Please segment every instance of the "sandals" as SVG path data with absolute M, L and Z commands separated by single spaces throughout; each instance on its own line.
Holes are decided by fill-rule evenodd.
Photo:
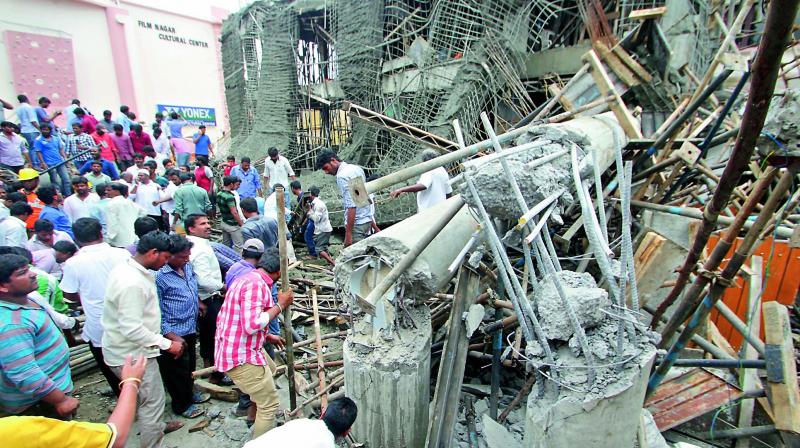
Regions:
M 211 394 L 209 393 L 194 392 L 193 397 L 192 399 L 194 404 L 204 403 L 210 400 L 211 398 Z
M 166 434 L 176 431 L 180 429 L 184 426 L 184 423 L 179 421 L 171 421 L 166 424 L 164 431 L 165 435 Z
M 185 411 L 180 415 L 183 417 L 189 419 L 193 419 L 201 416 L 201 415 L 205 414 L 205 410 L 204 410 L 193 404 Z

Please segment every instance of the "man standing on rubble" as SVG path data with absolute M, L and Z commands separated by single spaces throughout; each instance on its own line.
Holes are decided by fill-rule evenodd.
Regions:
M 390 193 L 390 197 L 394 199 L 405 193 L 417 192 L 417 200 L 418 212 L 431 208 L 447 199 L 452 192 L 452 188 L 449 184 L 449 177 L 445 167 L 438 167 L 436 169 L 423 173 L 416 184 L 397 189 Z M 437 152 L 430 149 L 424 150 L 421 157 L 423 162 L 430 160 L 438 156 Z
M 345 232 L 344 247 L 349 246 L 365 238 L 372 227 L 373 215 L 372 206 L 357 207 L 350 193 L 348 185 L 350 180 L 360 176 L 366 182 L 366 177 L 362 168 L 359 166 L 341 161 L 333 150 L 327 149 L 320 152 L 316 159 L 315 168 L 335 177 L 342 196 L 345 213 Z

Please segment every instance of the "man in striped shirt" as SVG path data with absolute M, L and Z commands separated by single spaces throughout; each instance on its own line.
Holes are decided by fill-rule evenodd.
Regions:
M 275 427 L 275 414 L 279 405 L 279 400 L 263 346 L 266 342 L 279 343 L 281 338 L 268 334 L 268 324 L 293 302 L 293 295 L 292 291 L 278 293 L 277 303 L 273 300 L 270 292 L 273 284 L 280 276 L 280 258 L 277 248 L 269 248 L 259 261 L 255 270 L 241 276 L 232 283 L 218 316 L 214 359 L 216 369 L 227 374 L 242 392 L 248 394 L 256 405 L 257 411 L 253 431 L 253 439 Z
M 0 320 L 3 324 L 0 328 L 0 413 L 17 414 L 24 412 L 49 412 L 53 408 L 57 415 L 66 418 L 71 416 L 78 407 L 78 400 L 68 395 L 73 389 L 69 363 L 69 351 L 61 332 L 46 311 L 27 296 L 38 288 L 35 274 L 29 270 L 28 260 L 18 255 L 8 254 L 0 258 Z M 29 410 L 38 403 L 44 405 L 42 409 Z

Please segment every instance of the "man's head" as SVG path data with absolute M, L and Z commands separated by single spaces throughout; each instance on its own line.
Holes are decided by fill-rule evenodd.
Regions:
M 170 118 L 174 120 L 178 119 L 178 113 L 173 111 L 173 112 L 170 113 Z
M 29 270 L 30 261 L 23 256 L 11 253 L 0 256 L 0 297 L 5 299 L 12 298 L 23 298 L 38 288 L 38 284 L 36 274 Z
M 4 197 L 4 202 L 7 208 L 10 208 L 14 203 L 21 202 L 26 203 L 27 198 L 24 194 L 18 191 L 14 191 L 6 194 L 5 199 Z
M 109 121 L 111 120 L 112 115 L 112 111 L 108 110 L 104 110 L 103 112 L 103 116 L 104 120 Z
M 265 250 L 264 243 L 260 240 L 256 238 L 251 238 L 244 242 L 242 254 L 243 259 L 255 265 L 261 257 Z
M 13 123 L 9 121 L 2 121 L 2 123 L 0 123 L 0 128 L 4 134 L 9 135 L 13 134 L 14 133 L 16 128 L 15 127 L 14 123 Z
M 75 105 L 80 106 L 81 103 L 79 99 L 72 99 L 71 102 L 71 104 Z
M 45 109 L 48 108 L 51 104 L 51 102 L 49 98 L 45 97 L 40 97 L 38 101 L 39 106 Z
M 132 184 L 134 177 L 132 173 L 128 172 L 124 172 L 120 174 L 121 179 L 128 183 L 128 184 Z
M 61 203 L 61 196 L 57 189 L 53 186 L 43 186 L 38 188 L 36 193 L 38 198 L 46 205 L 53 207 L 58 207 Z
M 92 160 L 91 165 L 90 163 L 90 168 L 93 175 L 98 176 L 102 173 L 102 168 L 103 164 L 102 161 L 98 160 Z
M 73 112 L 78 118 L 82 119 L 85 117 L 86 113 L 84 109 L 80 108 L 76 108 Z
M 329 149 L 325 149 L 318 154 L 316 159 L 315 166 L 316 170 L 321 170 L 327 174 L 331 175 L 335 175 L 338 171 L 339 166 L 341 162 L 335 152 Z
M 54 255 L 57 263 L 63 263 L 77 253 L 78 248 L 73 242 L 65 240 L 61 240 L 56 242 L 53 246 L 54 251 Z
M 270 158 L 273 162 L 277 162 L 279 159 L 279 150 L 275 147 L 270 147 L 268 150 L 268 154 Z
M 141 238 L 141 237 L 150 232 L 158 230 L 158 223 L 152 218 L 148 216 L 137 218 L 134 222 L 134 231 L 137 237 Z
M 199 134 L 204 135 L 206 131 L 206 126 L 204 125 L 200 125 L 198 129 L 199 129 Z
M 190 171 L 190 167 L 187 165 L 180 165 L 179 170 L 183 173 L 189 173 Z
M 104 125 L 100 124 L 97 124 L 95 130 L 96 133 L 100 136 L 104 135 L 106 133 L 106 129 Z
M 119 109 L 120 111 L 123 115 L 127 116 L 130 110 L 130 108 L 126 105 L 121 105 Z
M 192 214 L 185 218 L 184 225 L 186 230 L 190 235 L 201 238 L 208 239 L 211 234 L 211 224 L 207 216 L 203 214 Z
M 120 196 L 127 197 L 128 193 L 128 189 L 127 185 L 118 182 L 114 182 L 110 184 L 110 189 L 108 192 L 108 198 L 114 198 Z
M 198 158 L 197 158 L 195 162 L 198 167 L 202 168 L 207 166 L 208 164 L 208 162 L 202 157 Z
M 34 222 L 34 232 L 38 241 L 43 244 L 49 247 L 52 247 L 54 243 L 54 226 L 49 220 L 40 219 Z
M 245 198 L 240 201 L 240 206 L 245 217 L 245 218 L 249 218 L 255 216 L 259 214 L 257 202 L 255 198 Z
M 233 155 L 228 155 L 226 159 L 229 165 L 231 165 L 235 164 L 235 156 Z
M 309 193 L 312 198 L 318 198 L 320 194 L 320 190 L 319 187 L 315 186 L 313 186 L 309 189 Z
M 76 243 L 82 247 L 89 245 L 101 243 L 103 241 L 102 226 L 98 219 L 86 217 L 84 218 L 80 218 L 72 224 L 72 228 Z
M 171 170 L 175 168 L 175 164 L 172 160 L 168 158 L 164 158 L 162 161 L 162 166 L 163 166 L 165 170 Z
M 145 156 L 141 153 L 137 153 L 133 155 L 133 160 L 135 164 L 138 168 L 142 168 L 144 163 Z
M 170 241 L 172 247 L 170 251 L 171 255 L 167 263 L 174 269 L 181 269 L 189 262 L 193 243 L 184 237 L 176 234 L 170 234 Z
M 346 437 L 357 417 L 357 406 L 353 400 L 347 397 L 343 397 L 330 401 L 321 418 L 326 425 L 329 431 L 337 438 Z
M 280 253 L 277 247 L 266 248 L 256 266 L 256 267 L 263 270 L 266 274 L 267 273 L 274 282 L 280 278 Z
M 249 157 L 242 157 L 240 164 L 242 170 L 247 171 L 251 168 L 250 167 L 251 161 Z
M 137 135 L 141 135 L 143 130 L 142 126 L 139 124 L 134 124 L 132 125 L 131 126 L 131 130 L 134 131 Z
M 192 182 L 192 175 L 188 173 L 184 172 L 179 172 L 179 177 L 181 184 L 187 184 Z
M 227 176 L 223 177 L 223 185 L 224 189 L 231 190 L 236 190 L 239 186 L 241 184 L 241 180 L 236 176 Z
M 96 185 L 94 185 L 94 189 L 95 193 L 99 196 L 100 199 L 105 199 L 108 195 L 109 190 L 110 192 L 110 184 L 108 183 L 99 183 Z
M 52 128 L 50 124 L 48 123 L 40 123 L 40 131 L 43 137 L 45 138 L 49 138 L 52 132 Z
M 142 150 L 146 156 L 153 158 L 155 158 L 156 154 L 155 149 L 151 146 L 147 145 L 143 147 L 142 146 Z
M 153 160 L 148 160 L 148 161 L 144 163 L 144 168 L 148 170 L 149 177 L 152 178 L 156 175 L 155 174 L 157 167 L 157 163 Z
M 148 169 L 143 167 L 144 168 L 139 169 L 137 173 L 137 180 L 141 183 L 145 184 L 149 184 L 150 180 L 150 173 Z
M 298 197 L 301 195 L 302 191 L 302 186 L 300 182 L 296 180 L 290 183 L 290 187 L 292 191 L 293 194 Z
M 77 136 L 81 135 L 83 133 L 81 124 L 77 123 L 74 123 L 72 126 L 72 130 L 74 135 Z M 99 155 L 99 150 L 97 150 L 98 152 Z
M 168 180 L 172 183 L 177 186 L 180 186 L 182 182 L 180 178 L 180 173 L 176 170 L 172 169 L 168 169 L 165 173 L 166 176 Z
M 21 103 L 28 103 L 29 101 L 27 96 L 23 94 L 21 94 L 17 96 L 18 101 Z
M 73 189 L 79 197 L 86 197 L 90 193 L 90 189 L 88 185 L 88 181 L 85 177 L 81 176 L 74 176 L 71 180 L 72 187 Z
M 113 126 L 113 130 L 115 134 L 115 135 L 120 136 L 124 135 L 123 134 L 124 129 L 122 125 L 120 124 L 114 124 Z
M 22 168 L 19 173 L 19 178 L 21 182 L 22 186 L 27 192 L 31 192 L 35 190 L 39 185 L 40 180 L 40 176 L 39 172 L 33 169 L 27 168 Z
M 152 231 L 141 236 L 137 244 L 136 251 L 136 259 L 145 269 L 157 270 L 164 266 L 172 255 L 172 246 L 170 238 L 167 233 L 159 231 Z
M 163 119 L 163 115 L 161 112 L 157 112 L 155 115 L 155 119 L 156 123 L 161 123 L 161 122 Z
M 27 220 L 33 212 L 32 207 L 26 202 L 17 202 L 13 203 L 9 209 L 9 215 L 15 217 L 23 221 Z

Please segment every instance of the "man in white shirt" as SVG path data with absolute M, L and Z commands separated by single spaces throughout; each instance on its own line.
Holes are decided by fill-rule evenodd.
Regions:
M 72 177 L 72 186 L 74 193 L 65 199 L 63 205 L 63 210 L 66 214 L 72 223 L 81 218 L 89 217 L 93 207 L 99 200 L 99 196 L 91 191 L 88 180 L 82 176 Z
M 145 159 L 145 155 L 140 153 L 136 153 L 133 157 L 134 165 L 128 167 L 125 171 L 126 173 L 130 173 L 134 180 L 138 175 L 139 171 L 146 168 L 144 165 Z
M 417 192 L 417 198 L 418 212 L 425 210 L 445 201 L 452 192 L 452 188 L 449 184 L 449 175 L 443 166 L 436 169 L 423 173 L 416 184 L 394 190 L 390 193 L 390 197 L 394 199 L 405 193 Z M 422 154 L 422 162 L 427 161 L 439 156 L 436 152 L 432 150 L 425 150 Z
M 342 439 L 346 437 L 357 417 L 357 407 L 354 401 L 346 396 L 329 402 L 327 407 L 319 420 L 306 418 L 292 420 L 281 426 L 271 430 L 244 445 L 244 448 L 267 448 L 289 446 L 294 446 L 306 448 L 336 448 L 336 439 Z
M 134 229 L 134 223 L 136 219 L 147 214 L 144 209 L 128 199 L 128 187 L 121 183 L 115 182 L 110 185 L 108 192 L 109 200 L 105 208 L 106 226 L 106 230 L 109 244 L 114 247 L 125 248 L 136 241 L 136 235 Z
M 206 215 L 192 214 L 184 218 L 184 227 L 188 234 L 187 238 L 193 243 L 190 258 L 198 283 L 198 294 L 201 301 L 200 308 L 200 317 L 198 321 L 198 328 L 200 347 L 200 354 L 205 368 L 214 365 L 214 352 L 217 315 L 223 303 L 223 297 L 220 292 L 224 285 L 220 268 L 219 262 L 209 241 L 211 234 L 211 223 Z M 213 375 L 212 379 L 219 382 L 221 375 Z
M 291 179 L 292 181 L 296 179 L 295 173 L 291 167 L 288 159 L 280 155 L 277 148 L 271 147 L 268 151 L 269 158 L 265 160 L 265 167 L 263 175 L 264 179 L 264 184 L 268 186 L 270 192 L 274 191 L 274 185 L 280 184 L 285 187 L 289 185 Z
M 112 247 L 103 240 L 101 223 L 95 218 L 81 218 L 72 225 L 76 241 L 81 247 L 81 251 L 63 263 L 63 276 L 60 284 L 64 297 L 74 302 L 80 302 L 86 317 L 82 333 L 83 340 L 89 343 L 89 348 L 101 371 L 114 392 L 119 395 L 118 378 L 105 363 L 102 351 L 103 326 L 101 321 L 105 296 L 109 275 L 116 266 L 130 258 L 130 254 L 126 250 Z
M 9 216 L 0 221 L 0 246 L 12 246 L 25 248 L 28 241 L 26 229 L 26 221 L 33 212 L 32 206 L 25 202 L 18 202 L 11 205 L 9 209 Z
M 136 416 L 140 434 L 140 447 L 160 447 L 167 425 L 161 421 L 166 401 L 164 388 L 158 366 L 153 358 L 157 358 L 162 350 L 177 358 L 182 355 L 186 347 L 182 338 L 168 334 L 169 338 L 161 334 L 161 314 L 154 273 L 166 264 L 172 253 L 173 247 L 169 237 L 165 232 L 155 231 L 142 236 L 138 243 L 136 255 L 115 266 L 109 275 L 101 321 L 103 326 L 102 349 L 105 362 L 117 376 L 121 378 L 125 357 L 142 355 L 153 361 L 148 363 L 139 385 Z M 178 425 L 172 425 L 173 431 Z
M 161 187 L 151 179 L 149 170 L 145 168 L 138 171 L 137 180 L 130 194 L 131 199 L 145 211 L 147 215 L 154 219 L 158 223 L 161 230 L 165 230 L 164 221 L 162 215 L 161 207 L 159 204 Z
M 319 198 L 320 190 L 317 186 L 312 186 L 309 190 L 309 194 L 312 200 L 309 206 L 308 216 L 314 223 L 314 245 L 318 254 L 332 266 L 336 264 L 328 252 L 328 248 L 331 234 L 333 229 L 329 219 L 328 209 L 325 203 Z
M 174 195 L 178 188 L 181 184 L 178 172 L 175 170 L 168 170 L 165 174 L 169 181 L 166 187 L 160 191 L 160 197 L 158 201 L 163 211 L 167 213 L 169 227 L 172 229 L 174 224 L 174 216 L 175 206 Z

